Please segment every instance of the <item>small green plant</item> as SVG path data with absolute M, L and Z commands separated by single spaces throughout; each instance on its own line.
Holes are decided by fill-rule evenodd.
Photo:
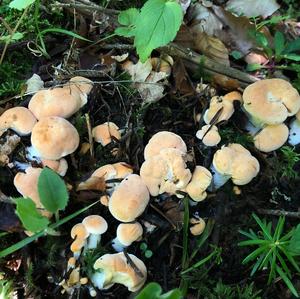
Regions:
M 135 8 L 131 8 L 120 13 L 118 19 L 121 26 L 116 29 L 115 33 L 121 36 L 130 37 L 134 37 L 134 44 L 141 61 L 145 62 L 153 50 L 159 47 L 166 45 L 174 39 L 182 22 L 183 16 L 181 7 L 175 0 L 148 0 L 143 6 L 140 11 Z
M 283 280 L 294 296 L 299 297 L 298 293 L 291 281 L 292 277 L 293 271 L 300 272 L 300 269 L 294 256 L 299 255 L 300 243 L 300 225 L 294 228 L 287 233 L 283 234 L 285 219 L 284 217 L 280 217 L 273 233 L 272 222 L 267 223 L 265 219 L 261 220 L 257 215 L 253 214 L 253 217 L 261 230 L 256 234 L 251 228 L 249 232 L 243 231 L 239 232 L 250 240 L 243 241 L 238 244 L 240 246 L 254 246 L 257 248 L 249 254 L 243 261 L 243 265 L 250 262 L 254 263 L 252 268 L 251 275 L 252 277 L 257 271 L 266 269 L 269 273 L 268 280 L 268 284 L 274 281 L 278 276 Z
M 152 282 L 145 286 L 135 298 L 136 299 L 179 299 L 183 298 L 181 293 L 179 289 L 174 289 L 164 294 L 162 294 L 162 290 L 161 286 L 158 283 Z
M 151 258 L 153 254 L 153 253 L 149 248 L 148 250 L 148 245 L 144 242 L 143 241 L 140 245 L 140 250 L 141 250 L 143 255 L 147 258 Z
M 0 299 L 8 299 L 12 298 L 13 286 L 13 285 L 12 281 L 5 279 L 4 280 L 3 273 L 0 273 Z

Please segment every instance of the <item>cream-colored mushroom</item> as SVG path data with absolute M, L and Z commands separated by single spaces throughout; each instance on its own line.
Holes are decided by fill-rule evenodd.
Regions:
M 105 146 L 112 142 L 113 138 L 120 140 L 121 136 L 121 134 L 119 128 L 115 123 L 111 122 L 106 122 L 93 128 L 92 133 L 93 136 L 96 142 L 101 143 L 102 146 Z
M 196 137 L 201 140 L 202 140 L 203 144 L 207 146 L 216 146 L 221 140 L 221 138 L 219 134 L 218 129 L 215 125 L 206 125 L 196 132 Z

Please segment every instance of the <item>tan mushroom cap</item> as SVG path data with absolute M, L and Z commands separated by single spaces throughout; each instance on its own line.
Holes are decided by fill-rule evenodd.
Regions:
M 134 242 L 140 239 L 142 239 L 141 238 L 143 234 L 143 229 L 141 224 L 137 222 L 133 223 L 122 223 L 118 225 L 117 230 L 117 237 L 120 242 L 121 243 L 126 246 L 129 246 Z
M 185 160 L 185 153 L 175 148 L 163 148 L 160 152 L 160 154 L 151 157 L 144 162 L 141 167 L 140 172 L 141 177 L 147 186 L 151 195 L 156 196 L 165 192 L 172 194 L 176 194 L 176 191 L 185 188 L 191 179 L 192 175 L 189 169 L 187 168 Z
M 206 124 L 210 124 L 212 120 L 216 117 L 217 114 L 219 114 L 217 120 L 214 122 L 217 123 L 228 120 L 233 114 L 234 112 L 233 100 L 227 100 L 223 97 L 215 96 L 211 99 L 209 108 L 205 111 L 203 118 Z
M 260 167 L 259 163 L 256 158 L 250 155 L 244 154 L 240 154 L 233 160 L 232 167 L 231 178 L 234 184 L 239 185 L 245 185 L 249 183 L 254 177 L 256 177 L 260 169 Z
M 178 135 L 174 133 L 167 131 L 162 131 L 153 135 L 146 146 L 144 152 L 144 156 L 145 160 L 160 153 L 161 150 L 165 148 L 175 148 L 185 153 L 187 152 L 187 148 L 185 143 L 182 138 Z
M 122 182 L 116 188 L 109 200 L 109 210 L 114 217 L 118 220 L 124 222 L 130 222 L 135 220 L 139 216 L 143 213 L 150 199 L 149 192 L 145 184 L 139 175 L 132 174 L 123 179 Z
M 242 102 L 242 96 L 240 92 L 236 91 L 231 91 L 233 92 L 230 92 L 224 95 L 223 98 L 225 100 L 234 102 L 232 101 L 238 101 Z
M 153 71 L 159 72 L 163 72 L 167 74 L 168 75 L 170 75 L 172 70 L 172 65 L 173 67 L 174 62 L 172 57 L 168 55 L 164 55 L 160 58 L 161 57 L 155 57 L 151 58 L 151 63 Z
M 54 160 L 57 160 L 65 156 L 74 152 L 77 148 L 79 144 L 79 135 L 75 127 L 69 122 L 63 118 L 57 117 L 45 117 L 38 122 L 34 127 L 32 131 L 31 140 L 32 145 L 42 158 Z
M 86 239 L 89 235 L 89 233 L 86 228 L 84 224 L 83 223 L 79 223 L 75 225 L 74 225 L 71 230 L 71 238 L 74 239 L 76 238 L 81 239 Z
M 70 250 L 74 253 L 78 253 L 84 246 L 86 242 L 86 240 L 84 239 L 77 238 L 71 243 Z
M 111 122 L 106 122 L 93 128 L 92 132 L 93 138 L 94 136 L 95 141 L 102 144 L 102 146 L 106 146 L 108 144 L 112 142 L 112 137 L 113 137 L 118 140 L 120 140 L 121 136 L 121 134 L 119 130 L 119 128 L 115 123 Z
M 202 140 L 203 144 L 207 146 L 216 146 L 221 140 L 221 138 L 219 134 L 218 129 L 215 125 L 211 126 L 212 125 L 206 125 L 201 128 L 201 129 L 197 131 L 196 136 L 198 139 Z
M 206 226 L 206 225 L 205 221 L 201 218 L 200 219 L 192 218 L 191 217 L 190 222 L 193 225 L 190 227 L 190 231 L 192 235 L 197 236 L 202 234 Z
M 212 176 L 209 170 L 208 170 L 204 167 L 200 166 L 196 166 L 192 176 L 192 178 L 185 190 L 194 201 L 201 201 L 205 199 L 207 195 L 205 191 L 211 183 L 212 177 Z
M 100 178 L 104 178 L 106 180 L 114 178 L 116 176 L 117 172 L 113 165 L 109 164 L 107 164 L 105 165 L 100 167 L 92 173 L 92 176 L 95 176 Z
M 37 208 L 40 213 L 50 219 L 52 215 L 53 214 L 47 211 L 46 211 L 40 200 L 39 194 L 38 191 L 38 179 L 41 173 L 42 169 L 43 168 L 38 168 L 28 167 L 25 171 L 25 173 L 19 172 L 15 175 L 14 180 L 14 185 L 19 193 L 24 197 L 28 197 L 32 199 L 36 205 Z
M 32 131 L 33 128 L 37 121 L 35 117 L 31 112 L 31 111 L 24 107 L 15 107 L 5 111 L 0 117 L 0 136 L 6 131 L 9 129 L 13 130 L 18 134 L 22 136 L 29 135 Z
M 232 163 L 235 152 L 231 149 L 227 147 L 223 146 L 222 148 L 215 152 L 215 153 L 213 157 L 213 165 L 217 172 L 218 172 L 223 175 L 230 175 L 231 171 Z
M 62 159 L 56 160 L 42 159 L 42 163 L 44 167 L 48 167 L 55 171 L 56 172 L 61 176 L 65 176 L 66 173 L 68 169 L 68 165 L 67 161 L 63 158 Z
M 82 222 L 89 234 L 102 234 L 106 232 L 108 227 L 108 225 L 105 219 L 99 215 L 92 215 L 85 217 Z
M 130 165 L 124 162 L 119 162 L 112 164 L 112 165 L 116 171 L 116 173 L 115 177 L 118 178 L 124 178 L 130 174 L 134 173 L 133 172 L 133 167 Z
M 96 270 L 100 270 L 104 273 L 105 277 L 104 288 L 109 288 L 115 283 L 119 283 L 127 287 L 129 291 L 134 292 L 140 289 L 144 284 L 147 278 L 147 270 L 145 264 L 138 258 L 132 254 L 128 254 L 131 260 L 138 269 L 140 273 L 140 276 L 137 272 L 128 262 L 126 257 L 123 252 L 113 254 L 106 254 L 95 261 L 94 268 Z
M 267 79 L 258 81 L 250 85 L 244 90 L 243 97 L 244 104 L 243 105 L 244 109 L 250 114 L 252 123 L 257 126 L 261 126 L 265 124 L 273 125 L 283 123 L 288 116 L 295 115 L 299 111 L 300 105 L 300 97 L 298 91 L 288 82 L 282 79 L 273 78 L 275 79 Z
M 54 116 L 65 118 L 68 118 L 78 111 L 82 106 L 81 98 L 79 92 L 67 86 L 62 87 L 38 91 L 31 99 L 28 106 L 29 109 L 34 115 L 39 120 L 45 117 Z
M 69 80 L 70 85 L 73 90 L 77 90 L 82 94 L 88 95 L 91 91 L 93 87 L 93 81 L 81 76 L 75 76 Z M 84 104 L 86 103 L 81 103 Z
M 261 151 L 267 153 L 275 150 L 281 147 L 287 140 L 289 135 L 289 131 L 288 127 L 284 124 L 280 124 L 278 125 L 269 125 L 263 128 L 254 138 L 254 143 L 256 148 Z

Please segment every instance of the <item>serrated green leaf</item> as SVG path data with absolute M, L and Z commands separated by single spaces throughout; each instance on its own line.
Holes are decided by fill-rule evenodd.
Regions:
M 38 191 L 42 205 L 50 212 L 55 213 L 59 210 L 63 210 L 66 206 L 68 202 L 68 193 L 64 182 L 57 173 L 52 170 L 48 168 L 44 168 L 41 173 L 38 180 Z
M 35 0 L 12 0 L 14 1 L 10 2 L 9 7 L 15 9 L 19 10 L 23 10 L 35 2 Z
M 118 22 L 125 27 L 120 27 L 115 29 L 115 33 L 118 35 L 126 37 L 133 37 L 135 33 L 135 23 L 137 18 L 139 14 L 139 10 L 138 10 L 135 8 L 131 8 L 121 12 L 120 13 L 118 17 Z
M 169 1 L 163 0 L 148 0 L 142 8 L 140 13 L 136 20 L 135 38 L 134 43 L 141 61 L 145 62 L 153 50 L 159 47 L 166 45 L 174 39 L 178 30 L 179 30 L 183 17 L 181 6 L 177 2 L 170 0 Z
M 279 31 L 276 31 L 274 38 L 274 45 L 275 51 L 275 55 L 278 56 L 282 53 L 285 47 L 285 39 L 283 33 Z
M 35 204 L 32 199 L 28 198 L 25 198 L 21 197 L 23 198 L 18 198 L 14 199 L 14 200 L 16 204 L 16 213 L 21 221 L 25 229 L 32 232 L 37 232 L 46 229 L 49 223 L 49 220 L 45 217 L 40 214 L 37 209 Z

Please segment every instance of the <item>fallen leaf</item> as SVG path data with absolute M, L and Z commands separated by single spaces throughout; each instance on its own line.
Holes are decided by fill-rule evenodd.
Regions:
M 195 31 L 194 44 L 195 44 L 194 49 L 195 50 L 220 63 L 228 66 L 230 65 L 229 58 L 229 54 L 227 49 L 223 43 L 223 42 L 219 40 L 220 39 L 208 35 L 207 33 L 198 31 L 196 33 Z
M 178 91 L 185 96 L 189 96 L 194 94 L 195 93 L 195 89 L 193 88 L 192 83 L 181 59 L 179 59 L 175 61 L 173 68 L 173 76 L 175 80 L 175 87 L 177 91 Z
M 44 83 L 40 76 L 34 73 L 31 78 L 29 78 L 26 82 L 26 87 L 27 85 L 26 92 L 29 93 L 34 93 L 44 88 Z
M 220 87 L 225 90 L 230 91 L 236 90 L 240 88 L 240 85 L 238 80 L 230 78 L 224 75 L 220 74 L 215 74 L 217 75 L 213 75 L 212 80 L 212 86 L 216 87 Z
M 238 15 L 243 15 L 247 17 L 252 17 L 261 16 L 264 18 L 266 18 L 271 15 L 277 10 L 281 7 L 277 4 L 276 0 L 263 0 L 265 1 L 257 0 L 229 0 L 226 5 L 226 9 L 235 13 Z
M 5 141 L 4 144 L 0 145 L 0 166 L 4 166 L 8 164 L 9 162 L 9 156 L 14 150 L 17 146 L 21 140 L 21 138 L 17 135 L 10 135 L 12 136 L 7 136 Z

